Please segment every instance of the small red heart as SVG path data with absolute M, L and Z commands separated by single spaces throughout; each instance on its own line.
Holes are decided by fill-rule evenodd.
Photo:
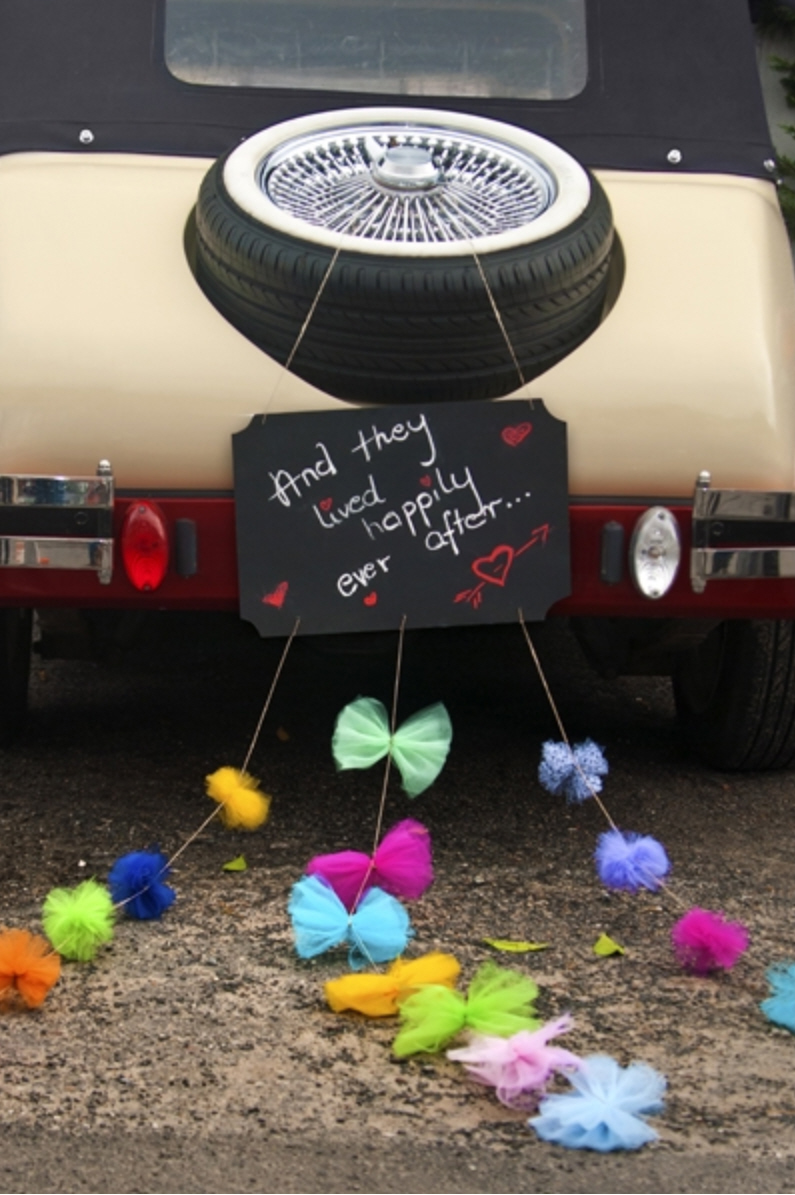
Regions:
M 263 604 L 267 604 L 279 608 L 283 606 L 289 587 L 287 581 L 281 581 L 273 591 L 263 596 L 262 600 Z
M 333 502 L 333 498 L 328 497 L 320 500 L 319 505 L 320 509 L 326 512 L 332 508 Z
M 419 478 L 420 483 L 423 487 L 428 488 L 432 485 L 432 477 L 429 475 L 425 475 Z
M 525 422 L 518 425 L 505 427 L 501 433 L 501 437 L 505 443 L 512 447 L 514 447 L 521 443 L 533 430 L 532 423 Z
M 372 591 L 363 596 L 363 602 L 366 606 L 371 607 L 375 606 L 377 602 L 378 598 L 376 591 Z
M 494 549 L 490 555 L 476 559 L 471 566 L 473 573 L 483 581 L 495 584 L 501 587 L 505 585 L 506 579 L 512 565 L 515 553 L 513 548 L 508 545 L 501 545 Z

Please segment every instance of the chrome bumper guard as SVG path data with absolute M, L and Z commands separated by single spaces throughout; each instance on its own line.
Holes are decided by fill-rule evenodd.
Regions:
M 95 571 L 101 584 L 110 583 L 113 566 L 113 534 L 114 479 L 110 463 L 103 460 L 98 464 L 96 476 L 0 475 L 0 568 L 39 568 Z
M 702 471 L 696 483 L 692 516 L 691 583 L 696 594 L 704 592 L 708 580 L 795 578 L 795 492 L 711 489 L 711 474 Z

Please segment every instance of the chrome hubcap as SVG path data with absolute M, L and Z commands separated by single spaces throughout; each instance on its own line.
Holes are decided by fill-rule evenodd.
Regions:
M 462 241 L 512 231 L 533 221 L 549 208 L 557 193 L 551 173 L 533 156 L 499 141 L 440 127 L 378 124 L 309 135 L 286 143 L 265 158 L 259 169 L 258 184 L 276 206 L 306 223 L 367 240 L 422 244 Z

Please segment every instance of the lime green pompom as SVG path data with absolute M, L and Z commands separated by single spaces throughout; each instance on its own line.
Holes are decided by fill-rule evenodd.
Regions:
M 56 888 L 49 893 L 44 903 L 42 921 L 45 934 L 55 950 L 65 958 L 85 962 L 93 959 L 99 946 L 111 941 L 113 936 L 114 906 L 108 890 L 95 880 L 89 879 L 70 889 Z

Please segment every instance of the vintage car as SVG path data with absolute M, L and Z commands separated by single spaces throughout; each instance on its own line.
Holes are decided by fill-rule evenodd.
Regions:
M 795 287 L 746 0 L 42 0 L 0 0 L 0 604 L 1 608 L 0 719 L 7 738 L 24 714 L 33 610 L 40 612 L 44 647 L 57 647 L 55 611 L 235 610 L 238 606 L 232 437 L 260 413 L 343 411 L 351 406 L 538 398 L 567 428 L 571 586 L 548 615 L 569 617 L 589 657 L 605 672 L 671 675 L 683 731 L 703 760 L 724 768 L 786 767 L 795 755 Z

